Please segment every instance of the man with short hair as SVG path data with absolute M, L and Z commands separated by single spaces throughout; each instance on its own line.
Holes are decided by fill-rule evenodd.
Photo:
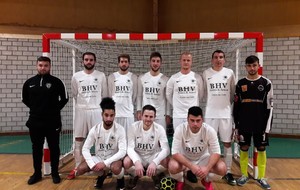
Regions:
M 75 167 L 66 178 L 70 180 L 74 178 L 75 176 L 77 166 L 81 163 L 82 159 L 82 147 L 85 139 L 90 129 L 95 125 L 101 122 L 101 110 L 99 105 L 103 97 L 107 96 L 107 83 L 105 73 L 95 70 L 96 60 L 96 55 L 91 52 L 85 52 L 82 56 L 82 60 L 84 68 L 82 71 L 77 72 L 73 75 L 71 83 L 72 93 L 73 97 L 75 101 L 75 109 L 74 132 L 74 139 L 75 137 L 74 146 Z
M 168 101 L 173 107 L 173 126 L 175 130 L 178 125 L 186 121 L 186 113 L 191 106 L 199 106 L 200 102 L 203 97 L 203 82 L 201 76 L 192 71 L 191 72 L 192 60 L 192 54 L 189 52 L 183 52 L 180 57 L 180 62 L 181 68 L 179 72 L 171 76 L 167 83 L 166 93 L 166 97 Z
M 236 137 L 239 141 L 240 149 L 240 167 L 242 175 L 237 181 L 238 186 L 244 186 L 249 180 L 247 169 L 248 169 L 248 150 L 251 145 L 251 138 L 253 138 L 254 145 L 258 151 L 257 159 L 258 173 L 257 182 L 265 189 L 271 189 L 265 178 L 266 163 L 267 159 L 266 152 L 266 148 L 269 144 L 268 139 L 268 135 L 270 131 L 272 123 L 273 101 L 273 89 L 271 81 L 258 73 L 260 66 L 258 56 L 251 55 L 245 59 L 245 66 L 247 73 L 247 77 L 239 80 L 236 86 L 236 88 L 233 113 L 236 130 Z
M 32 153 L 34 170 L 34 174 L 29 179 L 27 183 L 31 185 L 36 183 L 42 179 L 42 167 L 43 147 L 45 139 L 46 138 L 50 151 L 51 167 L 51 172 L 53 183 L 60 183 L 61 179 L 58 172 L 60 150 L 59 143 L 62 124 L 61 119 L 61 111 L 68 101 L 68 94 L 65 85 L 59 78 L 55 77 L 50 74 L 51 66 L 51 60 L 47 57 L 41 56 L 36 60 L 37 75 L 29 79 L 24 83 L 22 91 L 22 101 L 29 109 L 29 117 L 26 125 L 29 129 L 30 138 L 32 143 Z
M 119 71 L 113 73 L 109 75 L 108 80 L 108 95 L 113 98 L 116 103 L 116 122 L 120 124 L 125 128 L 125 132 L 127 132 L 129 128 L 134 121 L 134 107 L 137 95 L 137 76 L 131 72 L 129 72 L 130 60 L 130 56 L 127 54 L 122 54 L 118 56 L 118 61 Z
M 235 88 L 235 78 L 234 74 L 232 70 L 224 67 L 225 61 L 225 53 L 221 50 L 217 50 L 212 53 L 212 60 L 211 58 L 212 67 L 207 69 L 203 72 L 203 76 L 204 88 L 206 100 L 205 123 L 206 123 L 215 129 L 224 145 L 224 158 L 227 168 L 227 174 L 223 178 L 228 184 L 232 185 L 236 185 L 236 181 L 233 177 L 231 172 L 232 160 L 232 149 L 231 145 L 233 132 L 232 119 L 232 107 L 233 99 Z
M 210 174 L 214 173 L 222 176 L 226 174 L 226 166 L 224 162 L 220 159 L 220 148 L 217 134 L 213 128 L 203 122 L 203 117 L 202 110 L 199 106 L 195 106 L 188 109 L 188 113 L 187 122 L 181 124 L 176 128 L 173 139 L 172 148 L 172 158 L 169 163 L 169 170 L 171 177 L 177 180 L 176 186 L 176 190 L 183 190 L 184 184 L 184 172 L 187 171 L 187 177 L 194 178 L 201 178 L 201 183 L 205 186 L 206 190 L 213 190 L 213 188 L 209 175 Z
M 153 178 L 155 184 L 155 188 L 158 189 L 160 188 L 159 183 L 163 175 L 163 172 L 167 169 L 168 163 L 168 156 L 170 152 L 168 141 L 164 128 L 160 125 L 154 122 L 156 113 L 156 109 L 151 105 L 145 105 L 142 110 L 142 120 L 137 122 L 133 123 L 128 134 L 128 144 L 127 155 L 124 160 L 124 167 L 131 176 L 130 180 L 127 186 L 127 189 L 134 189 L 136 185 L 139 178 L 145 175 Z
M 137 108 L 137 118 L 141 121 L 141 111 L 143 106 L 148 104 L 154 106 L 157 112 L 155 122 L 161 125 L 165 128 L 171 123 L 170 110 L 170 105 L 166 99 L 166 86 L 168 79 L 168 77 L 161 73 L 160 70 L 162 62 L 162 55 L 158 52 L 152 52 L 150 56 L 150 60 L 149 64 L 150 68 L 150 71 L 146 73 L 139 76 L 138 81 L 138 85 Z

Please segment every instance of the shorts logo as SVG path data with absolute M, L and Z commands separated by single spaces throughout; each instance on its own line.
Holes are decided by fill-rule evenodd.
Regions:
M 241 86 L 242 92 L 246 92 L 247 90 L 247 85 L 243 85 Z
M 51 88 L 52 84 L 50 83 L 46 83 L 46 86 L 49 90 Z

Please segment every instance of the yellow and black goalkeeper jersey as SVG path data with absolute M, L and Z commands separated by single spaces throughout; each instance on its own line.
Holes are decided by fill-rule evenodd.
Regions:
M 273 89 L 272 84 L 270 80 L 262 76 L 257 79 L 253 80 L 246 78 L 239 80 L 236 86 L 233 114 L 235 124 L 237 129 L 244 132 L 257 133 L 262 133 L 266 132 L 269 133 L 271 126 L 272 117 L 273 101 Z

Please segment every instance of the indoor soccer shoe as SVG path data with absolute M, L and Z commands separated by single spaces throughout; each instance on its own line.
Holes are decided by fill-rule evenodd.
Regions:
M 188 170 L 187 173 L 186 177 L 188 181 L 190 181 L 192 183 L 197 183 L 198 181 L 198 180 L 195 174 L 193 174 L 191 170 Z
M 106 176 L 104 173 L 102 176 L 98 176 L 97 180 L 94 186 L 96 189 L 101 189 L 103 185 L 105 178 L 106 180 Z
M 236 183 L 238 184 L 236 185 L 242 186 L 246 184 L 249 180 L 249 177 L 242 175 L 244 176 L 242 176 L 238 179 L 237 179 Z
M 155 189 L 160 189 L 160 182 L 163 177 L 165 177 L 165 175 L 162 171 L 162 173 L 160 173 L 154 176 L 152 176 L 152 178 L 154 185 Z
M 68 174 L 67 179 L 69 180 L 74 179 L 76 175 L 77 171 L 78 170 L 74 169 Z
M 123 176 L 121 179 L 117 179 L 117 185 L 116 190 L 124 190 L 125 188 L 125 180 Z
M 206 190 L 213 190 L 213 187 L 212 182 L 209 181 L 208 183 L 206 180 L 202 179 L 201 182 L 203 186 L 204 186 Z
M 184 186 L 184 182 L 178 182 L 177 181 L 175 190 L 183 190 Z
M 36 183 L 42 180 L 42 176 L 37 174 L 32 174 L 34 175 L 30 176 L 29 180 L 27 181 L 28 185 L 31 185 Z
M 231 173 L 227 173 L 224 177 L 223 175 L 223 179 L 229 184 L 232 185 L 236 185 L 236 180 L 234 179 L 232 174 Z
M 56 174 L 52 174 L 52 180 L 54 184 L 57 184 L 61 182 L 61 179 L 58 173 Z
M 136 176 L 134 177 L 130 177 L 129 181 L 126 187 L 126 189 L 131 190 L 131 189 L 135 189 L 139 178 L 140 177 Z
M 263 179 L 257 179 L 257 181 L 263 189 L 265 189 L 270 190 L 271 188 L 269 184 L 267 183 L 266 179 L 262 178 Z

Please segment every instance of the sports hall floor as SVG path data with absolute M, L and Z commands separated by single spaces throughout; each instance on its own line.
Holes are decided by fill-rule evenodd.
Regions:
M 80 176 L 74 180 L 65 180 L 66 176 L 75 164 L 72 161 L 68 163 L 59 170 L 63 181 L 57 185 L 53 184 L 51 177 L 47 176 L 40 182 L 31 186 L 27 185 L 27 181 L 32 172 L 32 159 L 30 154 L 20 153 L 22 154 L 7 153 L 1 152 L 5 146 L 1 141 L 0 146 L 0 189 L 17 190 L 38 190 L 42 189 L 57 190 L 87 190 L 94 189 L 94 183 L 97 176 L 91 175 L 86 175 Z M 300 186 L 300 139 L 287 139 L 283 140 L 281 139 L 271 138 L 271 145 L 267 153 L 268 156 L 266 176 L 273 190 L 281 189 L 288 190 L 298 190 Z M 245 187 L 231 186 L 227 184 L 222 180 L 216 177 L 213 184 L 215 190 L 227 190 L 231 189 L 233 190 L 237 189 L 248 190 L 257 190 L 261 189 L 253 179 Z M 145 178 L 138 182 L 137 190 L 150 190 L 154 189 L 151 179 Z M 104 190 L 115 190 L 115 178 L 105 180 Z M 187 183 L 185 186 L 185 190 L 200 190 L 205 189 L 199 184 L 195 184 Z M 233 174 L 237 177 L 241 176 L 238 164 L 236 161 L 233 165 Z M 29 143 L 27 148 L 31 149 Z

